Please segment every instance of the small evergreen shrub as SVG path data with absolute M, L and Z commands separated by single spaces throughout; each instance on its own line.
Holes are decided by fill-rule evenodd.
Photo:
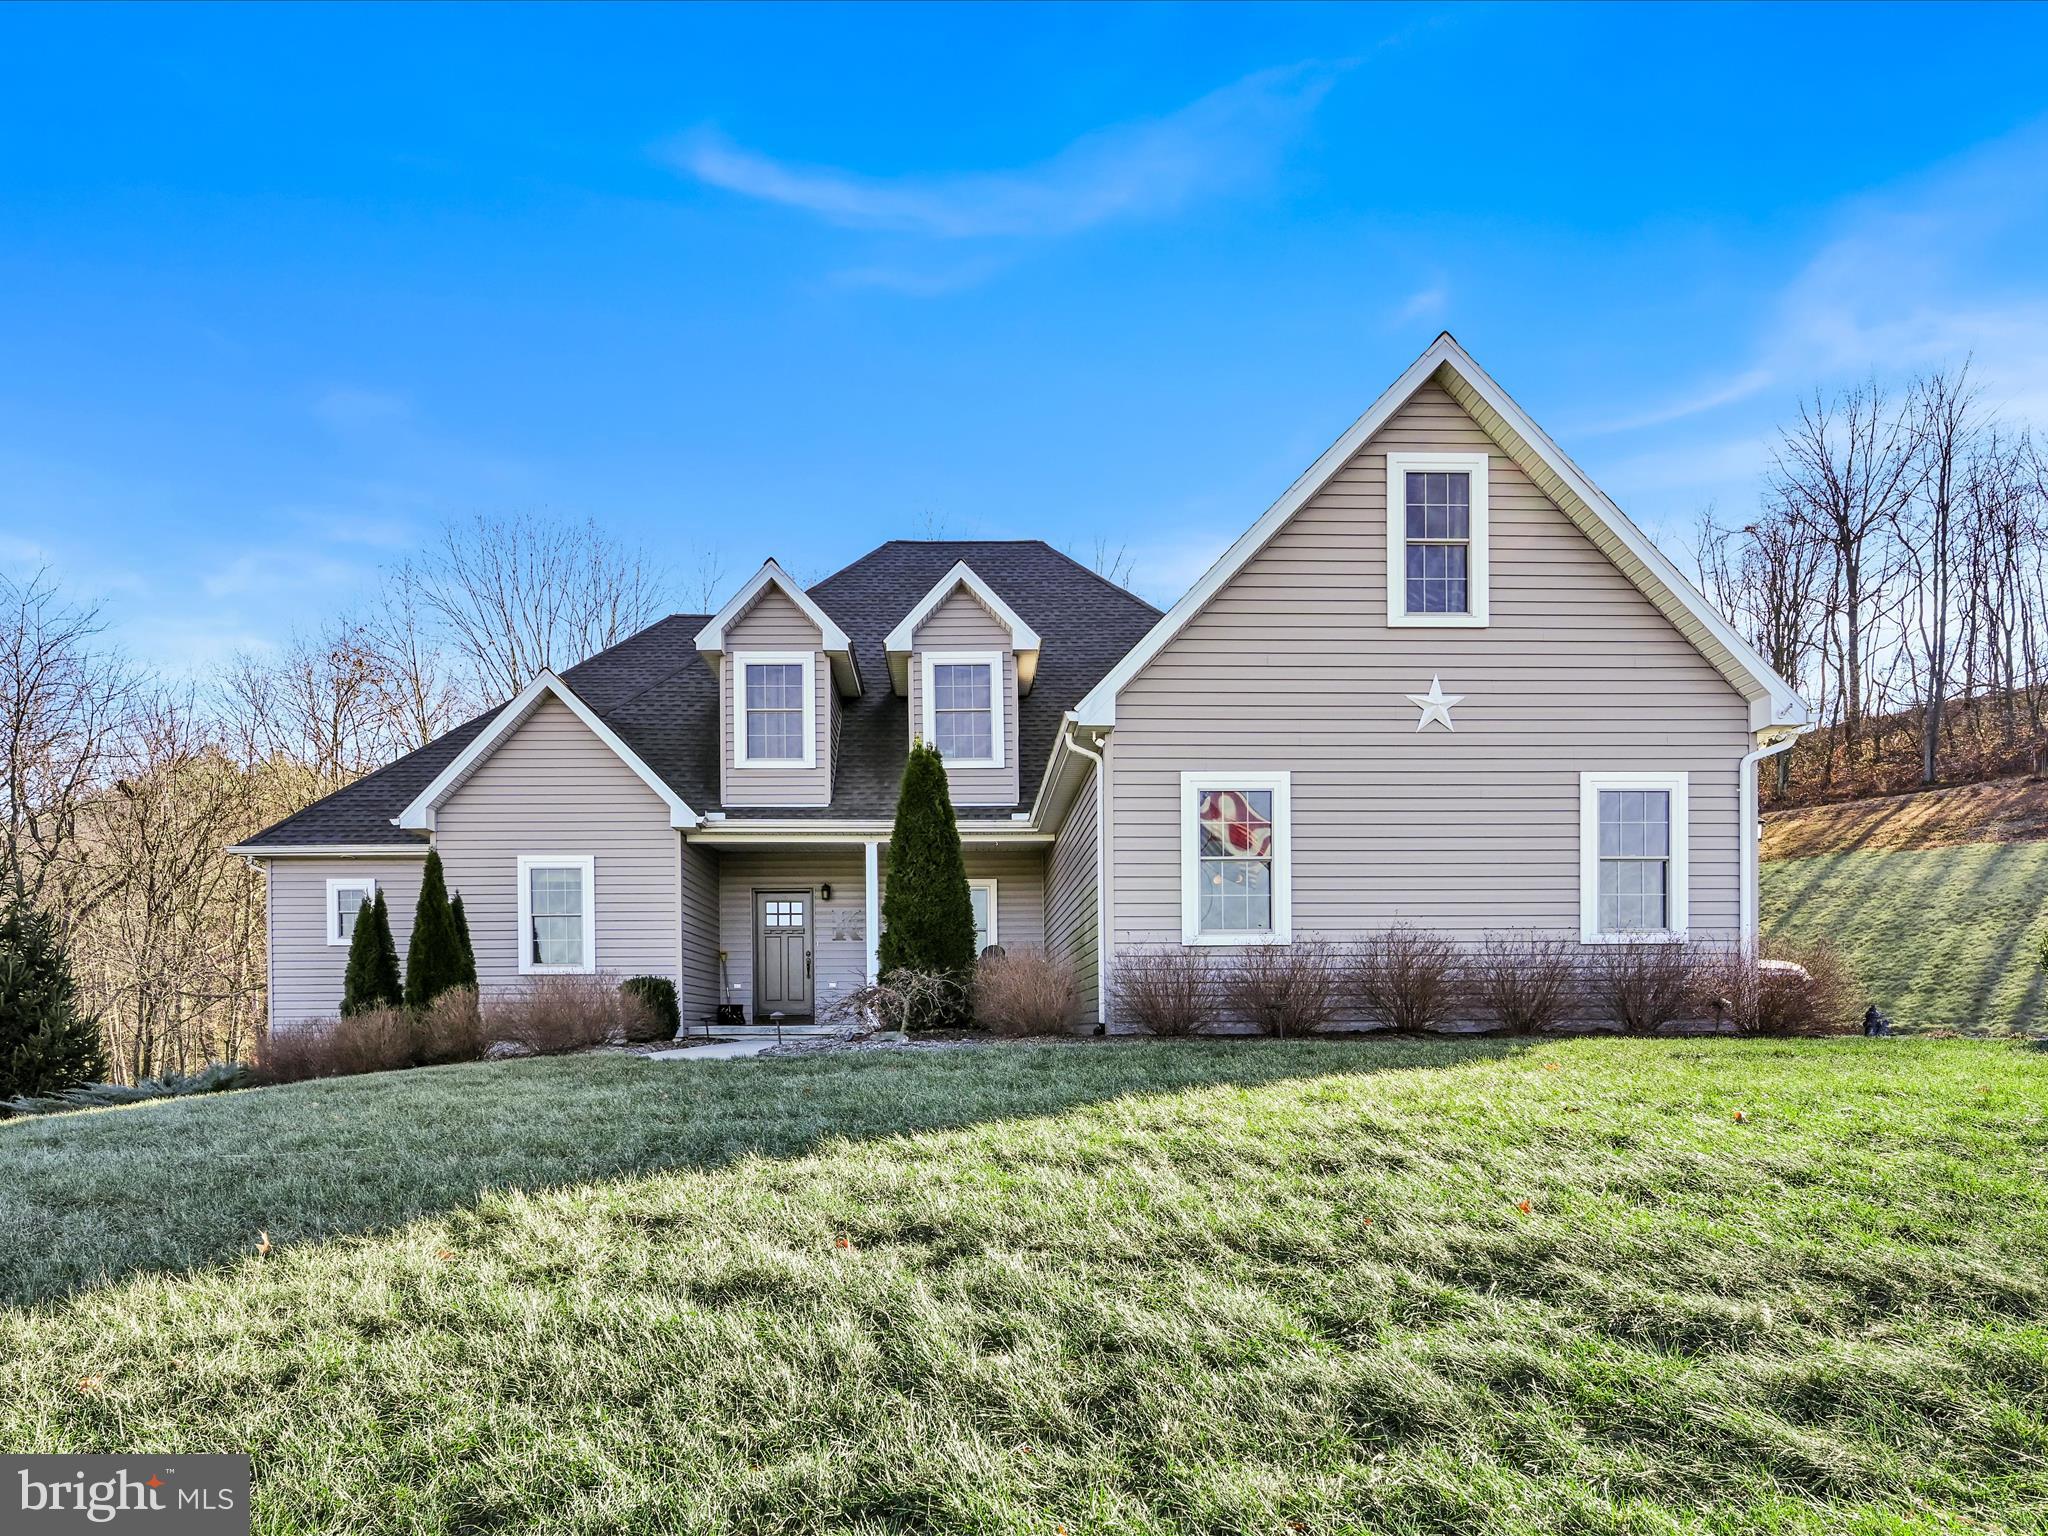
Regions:
M 406 957 L 403 1002 L 415 1011 L 423 1010 L 438 995 L 449 988 L 469 985 L 469 974 L 474 964 L 465 960 L 465 954 L 452 909 L 438 852 L 430 849 L 425 862 L 422 885 Z
M 958 830 L 941 754 L 921 741 L 913 745 L 902 777 L 889 850 L 879 949 L 880 970 L 885 974 L 899 970 L 957 978 L 959 998 L 926 1028 L 966 1023 L 967 1000 L 977 958 L 972 905 Z
M 1134 1022 L 1155 1035 L 1166 1037 L 1192 1036 L 1219 1019 L 1223 990 L 1211 950 L 1201 946 L 1170 945 L 1121 951 L 1115 956 L 1111 990 L 1117 1020 Z
M 388 908 L 381 885 L 376 890 L 372 900 L 360 908 L 353 928 L 345 974 L 341 1012 L 344 1017 L 376 1009 L 398 1007 L 404 1002 L 397 951 L 390 927 Z
M 1571 1016 L 1582 992 L 1577 951 L 1581 947 L 1565 937 L 1536 933 L 1490 933 L 1472 960 L 1471 987 L 1475 1003 L 1505 1031 L 1527 1035 L 1555 1028 Z
M 0 911 L 0 1099 L 43 1097 L 108 1076 L 108 1067 L 97 1020 L 81 1013 L 67 954 L 50 915 L 17 898 Z
M 678 993 L 674 980 L 665 977 L 645 975 L 626 978 L 619 986 L 630 1002 L 635 1000 L 647 1016 L 641 1031 L 628 1037 L 635 1040 L 673 1039 L 680 1034 L 682 1023 Z
M 1239 951 L 1225 971 L 1225 995 L 1233 1012 L 1265 1033 L 1281 1038 L 1312 1033 L 1336 1019 L 1343 988 L 1343 967 L 1337 951 L 1325 941 L 1301 940 L 1293 942 L 1249 945 Z
M 458 891 L 451 898 L 451 912 L 458 939 L 463 968 L 463 985 L 474 991 L 479 985 L 475 956 L 462 895 Z
M 1073 965 L 1039 947 L 1023 946 L 989 953 L 979 961 L 972 1000 L 976 1020 L 997 1035 L 1014 1037 L 1065 1033 L 1074 1018 L 1079 996 Z
M 1461 1004 L 1460 954 L 1456 945 L 1443 936 L 1400 924 L 1357 941 L 1349 954 L 1348 975 L 1350 988 L 1365 1013 L 1377 1021 L 1396 1030 L 1416 1032 L 1438 1029 L 1453 1021 Z

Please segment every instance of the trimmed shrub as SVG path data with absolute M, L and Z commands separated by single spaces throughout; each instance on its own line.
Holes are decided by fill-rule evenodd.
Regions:
M 403 1008 L 377 1008 L 334 1020 L 271 1030 L 262 1040 L 249 1066 L 258 1082 L 276 1084 L 394 1070 L 412 1065 L 414 1054 L 413 1017 Z
M 642 1031 L 628 1037 L 637 1040 L 673 1039 L 680 1035 L 682 1022 L 676 984 L 670 978 L 643 975 L 628 978 L 620 984 L 621 991 L 637 1002 L 647 1015 Z
M 1115 956 L 1111 990 L 1117 1017 L 1135 1022 L 1152 1034 L 1165 1037 L 1190 1037 L 1219 1019 L 1223 989 L 1212 951 L 1202 946 L 1172 945 L 1122 951 Z
M 1022 946 L 989 953 L 979 963 L 972 1001 L 976 1020 L 996 1034 L 1011 1037 L 1066 1033 L 1078 1006 L 1079 991 L 1073 965 L 1039 947 Z
M 1688 943 L 1630 940 L 1593 946 L 1586 977 L 1590 1002 L 1626 1034 L 1648 1034 L 1698 1008 L 1698 960 Z
M 1239 952 L 1226 970 L 1225 995 L 1234 1013 L 1276 1038 L 1310 1033 L 1334 1021 L 1343 991 L 1343 968 L 1337 951 L 1325 941 L 1301 940 L 1287 944 L 1249 945 Z
M 1437 1029 L 1453 1020 L 1460 1002 L 1460 951 L 1445 937 L 1400 924 L 1358 940 L 1349 951 L 1347 973 L 1350 990 L 1366 1014 L 1393 1029 L 1415 1032 Z
M 552 1054 L 642 1038 L 649 1027 L 649 1011 L 637 995 L 629 995 L 614 981 L 596 973 L 531 976 L 522 986 L 491 997 L 484 1008 L 484 1035 L 492 1042 L 510 1042 L 536 1054 Z
M 1703 964 L 1700 984 L 1716 1013 L 1745 1035 L 1813 1035 L 1845 1032 L 1854 1027 L 1860 995 L 1848 966 L 1832 945 L 1823 942 L 1770 954 L 1753 945 L 1729 947 Z
M 357 915 L 350 942 L 341 1007 L 343 1017 L 375 1009 L 401 1006 L 404 1000 L 397 953 L 390 926 L 388 910 L 381 884 Z
M 74 977 L 63 945 L 50 915 L 17 898 L 0 911 L 0 1099 L 43 1097 L 107 1077 L 108 1067 L 97 1020 L 80 1012 Z
M 959 998 L 927 1027 L 965 1023 L 968 1015 L 967 999 L 977 957 L 972 905 L 958 830 L 941 755 L 935 748 L 921 742 L 913 744 L 902 778 L 889 849 L 878 962 L 883 975 L 898 970 L 956 977 Z
M 450 909 L 458 940 L 463 967 L 463 985 L 473 990 L 479 986 L 475 956 L 462 895 L 457 891 L 451 898 Z
M 1469 985 L 1473 1000 L 1496 1020 L 1501 1028 L 1519 1034 L 1532 1034 L 1557 1027 L 1570 1016 L 1582 990 L 1577 956 L 1580 946 L 1561 936 L 1535 933 L 1490 933 L 1471 961 Z
M 446 887 L 445 878 L 438 852 L 431 849 L 426 858 L 421 890 L 407 952 L 403 998 L 407 1007 L 421 1011 L 448 988 L 467 985 L 473 962 L 466 961 Z
M 483 1023 L 477 990 L 472 987 L 453 987 L 445 990 L 413 1018 L 414 1062 L 418 1065 L 433 1065 L 480 1059 L 483 1047 Z

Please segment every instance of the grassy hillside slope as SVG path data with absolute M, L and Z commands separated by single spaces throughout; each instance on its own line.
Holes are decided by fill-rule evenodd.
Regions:
M 162 1446 L 254 1452 L 258 1532 L 1103 1532 L 1904 1533 L 2039 1528 L 2048 1520 L 2048 1055 L 1981 1041 L 1231 1042 L 995 1048 L 688 1066 L 598 1057 L 471 1065 L 0 1124 L 0 1445 L 51 1452 Z
M 1827 938 L 1844 951 L 1871 997 L 1903 1027 L 1995 1034 L 2044 1029 L 2044 978 L 2039 961 L 2048 932 L 2048 820 L 2048 785 L 2028 778 L 1771 814 L 1765 821 L 1761 914 L 1766 935 L 1796 942 Z

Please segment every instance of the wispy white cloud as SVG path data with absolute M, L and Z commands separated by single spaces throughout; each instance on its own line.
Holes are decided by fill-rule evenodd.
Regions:
M 837 168 L 797 164 L 739 145 L 707 126 L 666 147 L 666 157 L 677 168 L 707 185 L 800 211 L 841 227 L 949 240 L 983 238 L 1045 238 L 1067 235 L 1115 220 L 1156 216 L 1260 178 L 1270 170 L 1328 90 L 1341 66 L 1307 63 L 1254 73 L 1160 118 L 1123 124 L 1084 135 L 1042 162 L 1012 170 L 929 176 L 875 177 Z
M 201 576 L 201 588 L 207 597 L 216 599 L 266 593 L 315 590 L 333 593 L 350 591 L 366 581 L 371 572 L 360 566 L 303 547 L 297 548 L 248 550 Z
M 1392 312 L 1389 323 L 1399 325 L 1412 324 L 1419 321 L 1434 321 L 1440 319 L 1447 309 L 1449 301 L 1449 284 L 1444 278 L 1438 278 L 1408 295 Z
M 1995 404 L 2018 415 L 2048 416 L 2048 266 L 2011 264 L 2012 253 L 2048 244 L 2048 119 L 2042 119 L 1910 180 L 1845 202 L 1835 213 L 1826 239 L 1760 310 L 1750 361 L 1728 375 L 1696 385 L 1663 404 L 1584 430 L 1586 435 L 1661 426 L 1701 416 L 1770 391 L 1792 393 L 1866 374 L 1893 378 L 1975 356 L 1975 372 Z

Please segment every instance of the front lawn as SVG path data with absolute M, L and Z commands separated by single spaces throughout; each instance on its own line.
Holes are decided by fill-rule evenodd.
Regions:
M 2040 1529 L 2048 1506 L 2048 1055 L 1981 1041 L 1814 1041 L 1062 1045 L 681 1066 L 597 1056 L 471 1065 L 0 1124 L 0 1447 L 37 1451 L 250 1449 L 256 1457 L 259 1531 L 438 1532 L 1845 1532 Z

